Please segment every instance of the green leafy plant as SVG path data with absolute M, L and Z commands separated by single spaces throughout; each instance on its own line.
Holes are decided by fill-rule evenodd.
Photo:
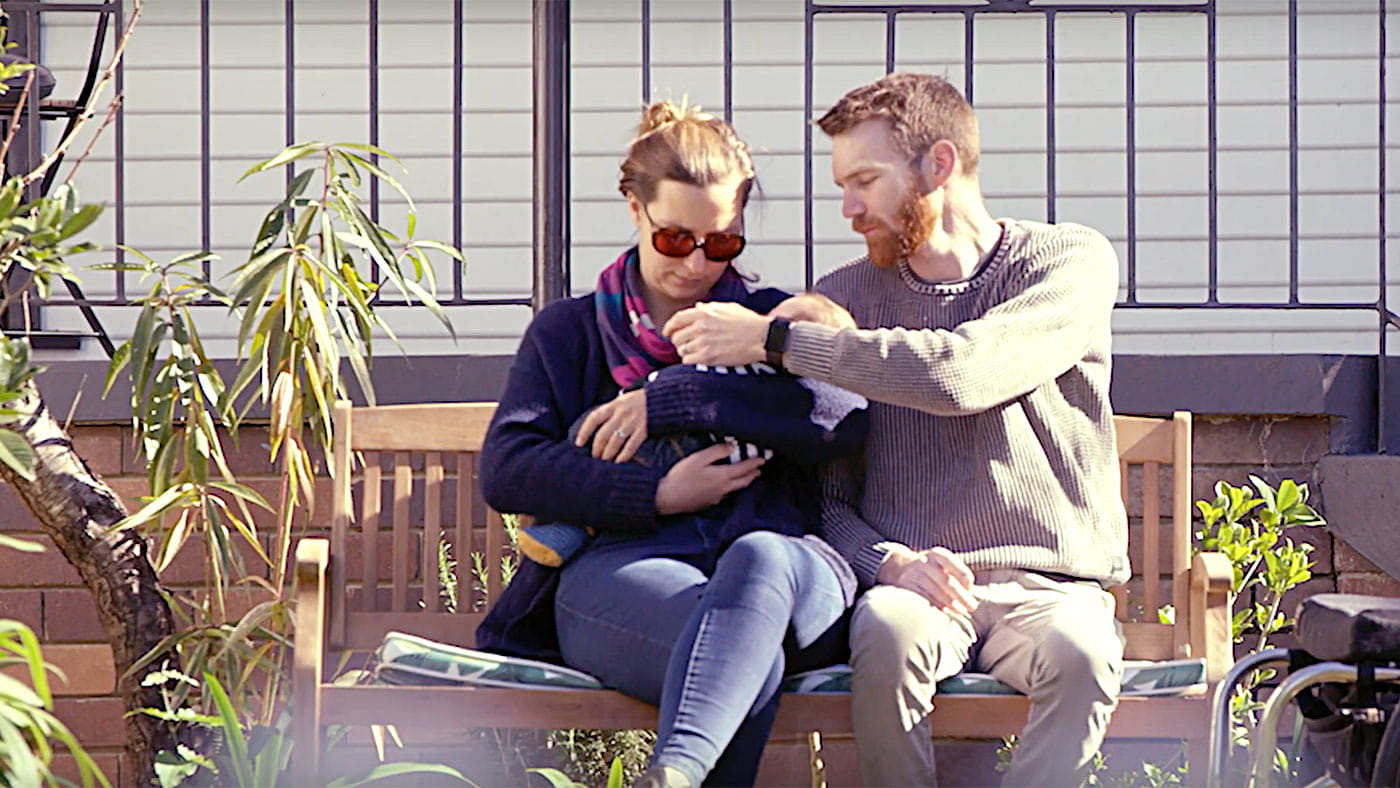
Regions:
M 461 261 L 460 251 L 440 242 L 415 238 L 416 213 L 411 199 L 396 179 L 362 153 L 397 161 L 391 154 L 370 146 L 313 142 L 291 146 L 247 170 L 244 178 L 311 158 L 318 166 L 301 170 L 291 179 L 284 199 L 269 211 L 258 231 L 249 260 L 236 269 L 231 303 L 242 311 L 237 345 L 245 362 L 220 399 L 220 410 L 234 428 L 257 401 L 268 407 L 270 454 L 281 470 L 277 526 L 271 540 L 270 585 L 281 601 L 289 580 L 289 554 L 298 517 L 306 519 L 314 507 L 315 472 L 308 441 L 315 441 L 329 457 L 333 427 L 331 409 L 335 400 L 350 395 L 341 373 L 342 360 L 347 362 L 368 402 L 376 401 L 369 371 L 375 330 L 397 342 L 393 332 L 372 306 L 384 287 L 392 284 L 408 301 L 422 304 L 451 331 L 451 325 L 433 294 L 436 287 L 429 251 Z M 390 186 L 408 202 L 407 230 L 402 237 L 369 218 L 358 190 L 372 177 Z M 265 697 L 278 697 L 282 672 L 268 672 Z M 264 721 L 270 719 L 271 706 L 265 708 Z
M 543 778 L 554 788 L 588 788 L 589 783 L 577 782 L 564 772 L 558 769 L 548 768 L 532 768 L 526 770 L 528 774 L 535 774 Z M 626 777 L 622 759 L 618 757 L 613 759 L 607 770 L 606 782 L 593 784 L 602 784 L 609 788 L 622 788 Z
M 295 173 L 283 198 L 265 215 L 247 261 L 233 270 L 229 292 L 214 285 L 205 273 L 209 253 L 192 253 L 162 263 L 132 249 L 133 264 L 105 267 L 139 272 L 148 286 L 132 338 L 120 347 L 109 368 L 108 390 L 122 369 L 131 371 L 131 401 L 138 452 L 147 463 L 150 494 L 145 505 L 119 526 L 142 529 L 157 538 L 156 565 L 164 570 L 191 540 L 203 543 L 207 581 L 199 594 L 169 598 L 183 626 L 127 671 L 133 676 L 152 669 L 165 651 L 178 653 L 180 670 L 158 669 L 145 678 L 159 686 L 164 707 L 144 711 L 175 726 L 208 726 L 221 715 L 217 700 L 223 693 L 247 729 L 265 738 L 286 702 L 286 661 L 292 623 L 289 553 L 297 527 L 309 520 L 315 504 L 313 445 L 329 455 L 333 401 L 350 395 L 340 367 L 346 361 L 366 398 L 375 401 L 369 372 L 375 333 L 395 336 L 373 307 L 386 287 L 395 287 L 408 303 L 422 303 L 452 329 L 436 300 L 430 252 L 461 260 L 459 252 L 437 241 L 415 239 L 413 204 L 397 181 L 368 156 L 394 157 L 368 146 L 309 143 L 290 147 L 251 168 L 244 177 L 309 160 L 317 165 Z M 268 409 L 270 458 L 281 470 L 276 507 L 235 477 L 222 446 L 226 435 L 237 441 L 240 426 L 259 403 Z M 238 346 L 243 362 L 230 384 L 224 381 L 209 357 L 190 313 L 194 305 L 227 306 L 239 320 Z M 358 194 L 370 178 L 389 184 L 410 203 L 406 233 L 397 234 L 369 218 Z M 171 781 L 197 771 L 201 737 L 186 735 L 183 751 L 163 753 L 161 767 Z M 225 597 L 236 583 L 261 590 L 262 599 L 234 621 Z M 205 691 L 173 674 L 214 677 L 219 689 Z M 259 507 L 277 513 L 269 534 L 251 515 Z M 260 566 L 244 567 L 242 555 L 255 556 Z
M 598 785 L 610 780 L 613 771 L 619 771 L 626 784 L 631 784 L 647 766 L 656 742 L 656 732 L 648 730 L 611 730 L 566 729 L 550 731 L 546 743 L 547 747 L 561 753 L 563 757 L 562 772 L 587 785 Z
M 199 536 L 206 552 L 207 583 L 217 622 L 226 618 L 225 592 L 232 579 L 249 577 L 235 542 L 241 542 L 266 564 L 271 563 L 258 539 L 248 505 L 271 509 L 261 495 L 238 482 L 228 464 L 218 428 L 231 426 L 218 406 L 225 394 L 224 384 L 205 348 L 190 312 L 191 304 L 210 301 L 229 304 L 228 297 L 205 279 L 201 264 L 215 256 L 207 253 L 186 254 L 162 264 L 135 249 L 127 249 L 140 263 L 96 267 L 139 272 L 150 289 L 136 301 L 141 307 L 131 339 L 119 346 L 110 363 L 103 396 L 110 392 L 119 372 L 130 367 L 132 419 L 140 454 L 147 462 L 148 502 L 120 525 L 154 532 L 159 540 L 154 563 L 158 573 L 165 570 L 192 536 Z
M 8 310 L 16 300 L 26 301 L 32 289 L 40 298 L 48 298 L 55 282 L 76 279 L 66 259 L 70 256 L 93 250 L 92 243 L 73 241 L 74 237 L 89 227 L 101 212 L 101 206 L 79 204 L 76 189 L 66 184 L 59 186 L 52 196 L 25 201 L 25 183 L 21 177 L 12 177 L 0 184 L 0 278 L 5 284 L 0 296 L 0 312 Z M 21 337 L 0 336 L 0 425 L 12 422 L 18 415 L 13 403 L 25 397 L 33 379 L 43 369 L 30 362 L 30 349 L 27 340 Z M 29 441 L 14 428 L 0 426 L 0 461 L 26 480 L 33 481 L 35 457 Z
M 129 248 L 137 262 L 115 267 L 140 273 L 148 287 L 131 339 L 120 346 L 109 368 L 108 390 L 121 370 L 130 370 L 133 423 L 141 458 L 146 459 L 150 489 L 146 504 L 122 523 L 122 528 L 140 528 L 158 537 L 155 565 L 163 571 L 191 539 L 203 543 L 207 582 L 199 596 L 174 603 L 186 625 L 161 646 L 178 651 L 185 675 L 213 672 L 251 723 L 270 726 L 283 700 L 291 620 L 288 560 L 295 530 L 314 507 L 315 470 L 310 443 L 329 449 L 333 401 L 350 395 L 339 369 L 346 360 L 367 399 L 375 400 L 369 371 L 374 332 L 393 333 L 373 309 L 383 287 L 396 287 L 408 302 L 421 302 L 451 328 L 435 299 L 430 251 L 461 259 L 448 245 L 414 238 L 413 204 L 396 180 L 363 153 L 394 159 L 379 148 L 307 142 L 252 166 L 246 176 L 311 159 L 317 167 L 301 169 L 261 224 L 248 260 L 232 272 L 232 294 L 212 284 L 203 269 L 210 253 L 190 253 L 162 263 Z M 237 438 L 239 425 L 258 402 L 269 409 L 270 457 L 282 471 L 276 508 L 234 476 L 223 447 L 224 434 Z M 239 319 L 238 347 L 245 362 L 227 385 L 205 351 L 190 310 L 222 303 Z M 389 184 L 410 202 L 403 238 L 367 217 L 358 192 L 370 177 Z M 152 714 L 175 715 L 183 703 L 195 703 L 196 715 L 213 715 L 210 697 L 176 683 L 166 696 L 169 706 Z M 236 621 L 230 621 L 225 596 L 236 583 L 262 589 L 266 596 Z M 251 511 L 270 508 L 277 514 L 272 533 L 260 533 Z M 128 671 L 136 676 L 154 660 L 153 653 Z M 243 554 L 258 558 L 259 568 L 244 567 Z
M 53 700 L 48 681 L 47 671 L 56 669 L 44 663 L 38 639 L 30 628 L 18 621 L 0 619 L 0 668 L 18 666 L 27 672 L 29 685 L 5 673 L 0 673 L 0 784 L 11 786 L 56 786 L 68 783 L 52 774 L 51 767 L 55 753 L 54 742 L 61 744 L 74 758 L 83 788 L 95 785 L 110 786 L 108 779 L 66 726 L 52 714 Z
M 1204 526 L 1196 534 L 1202 549 L 1221 552 L 1229 558 L 1233 567 L 1232 589 L 1236 599 L 1232 620 L 1232 634 L 1237 644 L 1252 636 L 1251 654 L 1270 647 L 1270 637 L 1294 623 L 1281 609 L 1284 594 L 1312 578 L 1311 544 L 1297 543 L 1284 533 L 1292 528 L 1322 526 L 1326 522 L 1309 504 L 1309 486 L 1285 479 L 1275 488 L 1256 476 L 1249 476 L 1250 486 L 1234 486 L 1221 480 L 1215 487 L 1215 500 L 1196 502 Z M 1232 737 L 1233 747 L 1248 748 L 1263 704 L 1254 698 L 1257 687 L 1274 676 L 1273 670 L 1259 670 L 1242 680 L 1231 699 Z M 1274 759 L 1277 768 L 1286 773 L 1293 770 L 1292 759 L 1280 750 Z
M 177 752 L 163 752 L 157 760 L 156 773 L 162 788 L 174 788 L 181 785 L 235 785 L 241 788 L 275 788 L 286 785 L 287 770 L 293 745 L 290 735 L 290 716 L 284 709 L 274 725 L 254 725 L 246 734 L 239 715 L 221 683 L 211 674 L 205 674 L 203 686 L 216 710 L 214 715 L 190 715 L 192 721 L 218 731 L 223 745 L 215 755 L 206 756 L 182 745 Z M 416 774 L 449 777 L 470 785 L 476 785 L 452 768 L 441 764 L 397 762 L 377 765 L 360 774 L 338 778 L 327 784 L 327 788 L 356 788 L 379 780 Z M 173 678 L 180 682 L 198 687 L 199 683 L 182 675 Z

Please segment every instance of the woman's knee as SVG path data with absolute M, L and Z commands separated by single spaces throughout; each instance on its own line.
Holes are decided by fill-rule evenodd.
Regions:
M 794 563 L 787 537 L 770 531 L 755 531 L 740 536 L 723 553 L 716 564 L 715 577 L 725 573 L 732 573 L 740 577 L 773 579 L 794 577 Z

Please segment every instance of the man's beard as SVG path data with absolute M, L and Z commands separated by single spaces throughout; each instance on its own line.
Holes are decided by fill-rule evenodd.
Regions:
M 929 240 L 937 220 L 934 210 L 917 190 L 911 189 L 897 213 L 898 232 L 894 232 L 889 226 L 879 226 L 875 234 L 866 236 L 868 255 L 871 261 L 879 267 L 893 267 L 899 260 L 906 259 L 919 247 Z M 857 225 L 857 231 L 869 226 Z

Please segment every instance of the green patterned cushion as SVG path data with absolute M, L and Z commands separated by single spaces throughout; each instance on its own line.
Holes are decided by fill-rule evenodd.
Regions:
M 1205 659 L 1185 659 L 1159 662 L 1149 661 L 1125 661 L 1120 692 L 1121 696 L 1174 695 L 1205 689 Z M 784 691 L 791 693 L 849 693 L 851 689 L 851 668 L 846 664 L 806 672 L 789 677 L 784 684 Z M 989 675 L 978 673 L 962 673 L 939 682 L 937 693 L 947 695 L 1015 695 L 1020 693 Z
M 374 682 L 381 684 L 404 685 L 458 685 L 467 684 L 507 687 L 527 685 L 535 688 L 602 689 L 603 685 L 595 678 L 585 673 L 549 663 L 505 656 L 448 645 L 403 633 L 389 632 L 374 655 Z
M 433 686 L 470 684 L 484 686 L 583 689 L 604 689 L 604 685 L 591 675 L 558 665 L 451 646 L 404 633 L 389 632 L 373 657 L 373 681 L 380 684 Z M 1156 662 L 1127 660 L 1121 687 L 1122 696 L 1180 694 L 1205 687 L 1205 664 L 1203 659 Z M 850 693 L 852 668 L 844 664 L 793 675 L 784 682 L 785 693 Z M 963 673 L 939 682 L 939 694 L 986 695 L 1014 695 L 1020 693 L 987 674 Z

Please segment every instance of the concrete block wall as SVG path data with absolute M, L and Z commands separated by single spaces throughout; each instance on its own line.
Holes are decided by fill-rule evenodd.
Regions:
M 68 683 L 55 682 L 57 714 L 79 736 L 114 782 L 132 784 L 121 750 L 123 736 L 121 703 L 111 695 L 115 682 L 111 658 L 92 603 L 74 571 L 48 541 L 8 487 L 0 486 L 0 531 L 51 546 L 48 551 L 33 556 L 0 549 L 0 616 L 24 621 L 42 637 L 47 658 L 66 672 Z M 1254 473 L 1275 484 L 1286 477 L 1309 484 L 1314 502 L 1326 515 L 1326 503 L 1318 486 L 1318 462 L 1329 450 L 1329 424 L 1326 418 L 1198 417 L 1195 425 L 1193 499 L 1213 497 L 1212 487 L 1219 479 L 1242 485 Z M 1289 607 L 1304 594 L 1333 591 L 1400 596 L 1400 584 L 1323 528 L 1291 533 L 1316 545 L 1314 577 L 1288 601 Z M 110 424 L 78 424 L 72 430 L 76 450 L 134 509 L 145 490 L 144 465 L 134 457 L 129 426 Z M 483 772 L 498 773 L 500 759 L 488 740 L 459 736 L 443 742 L 409 740 L 413 750 L 396 756 L 450 761 L 476 773 L 473 779 L 491 779 Z M 238 446 L 227 445 L 235 472 L 274 501 L 278 478 L 267 458 L 265 433 L 252 429 L 245 431 Z M 780 745 L 770 751 L 762 773 L 767 785 L 802 781 L 806 767 L 805 749 Z M 948 784 L 972 784 L 993 760 L 980 745 L 949 745 L 942 747 L 969 768 L 944 768 Z M 183 557 L 167 573 L 167 581 L 176 588 L 194 588 L 200 583 L 203 561 L 192 543 Z M 833 741 L 827 767 L 844 778 L 854 775 L 854 764 L 841 744 Z M 368 736 L 352 738 L 338 757 L 339 762 L 369 763 Z M 1169 513 L 1170 491 L 1163 482 L 1163 514 Z M 328 487 L 322 484 L 320 500 L 328 501 Z M 258 514 L 259 522 L 266 525 L 271 515 Z M 59 768 L 72 772 L 65 758 Z

